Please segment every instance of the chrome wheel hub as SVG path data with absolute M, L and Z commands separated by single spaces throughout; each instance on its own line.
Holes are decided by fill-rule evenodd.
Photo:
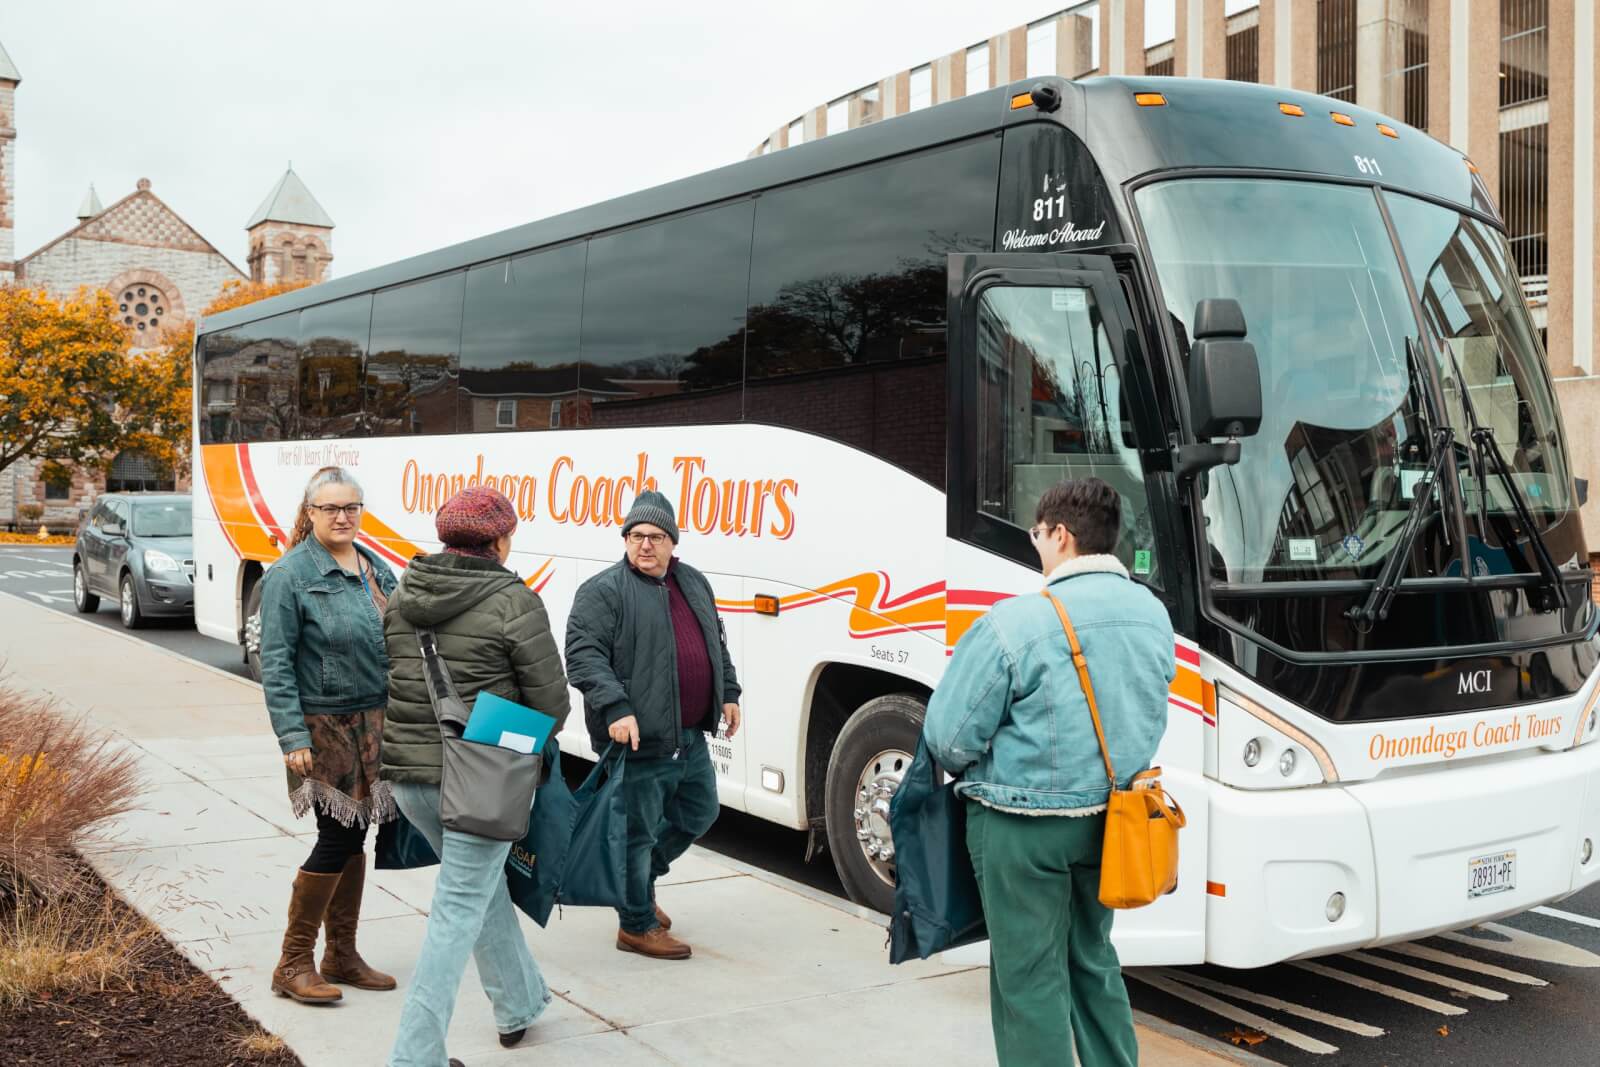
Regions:
M 867 761 L 858 780 L 854 813 L 855 833 L 862 852 L 876 876 L 891 888 L 895 883 L 895 854 L 889 820 L 890 802 L 897 791 L 913 757 L 904 751 L 892 749 L 882 751 Z
M 73 589 L 74 595 L 77 605 L 81 607 L 85 602 L 86 589 L 81 569 L 74 568 L 73 579 Z
M 121 588 L 121 596 L 120 601 L 122 618 L 125 623 L 131 621 L 134 615 L 135 607 L 135 591 L 131 583 L 125 581 Z
M 246 620 L 244 636 L 245 642 L 245 649 L 247 654 L 259 656 L 261 644 L 261 615 L 257 613 L 252 615 Z

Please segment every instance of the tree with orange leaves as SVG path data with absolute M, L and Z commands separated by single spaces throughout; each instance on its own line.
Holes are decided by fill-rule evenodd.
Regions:
M 164 436 L 163 414 L 156 400 L 159 390 L 147 387 L 145 365 L 129 353 L 129 335 L 115 316 L 115 304 L 109 294 L 84 290 L 60 300 L 40 288 L 0 287 L 0 472 L 26 458 L 41 459 L 52 469 L 107 458 L 138 438 Z

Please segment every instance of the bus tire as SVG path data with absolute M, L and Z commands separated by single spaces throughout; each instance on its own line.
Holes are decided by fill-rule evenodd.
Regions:
M 892 912 L 894 887 L 893 845 L 888 826 L 888 805 L 915 753 L 925 714 L 925 701 L 907 694 L 889 694 L 867 701 L 850 717 L 836 739 L 827 770 L 824 813 L 829 845 L 840 880 L 851 900 L 884 913 Z
M 262 597 L 262 582 L 259 578 L 251 587 L 246 599 L 244 634 L 244 660 L 251 677 L 259 684 L 262 680 L 262 673 L 260 651 L 260 616 Z

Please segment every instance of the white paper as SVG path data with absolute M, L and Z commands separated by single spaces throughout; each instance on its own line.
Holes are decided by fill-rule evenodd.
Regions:
M 1289 556 L 1292 561 L 1300 561 L 1315 562 L 1318 557 L 1316 540 L 1311 538 L 1290 538 L 1289 543 Z
M 498 746 L 504 748 L 525 754 L 533 754 L 535 745 L 535 738 L 529 735 L 525 735 L 511 731 L 503 731 L 498 742 Z

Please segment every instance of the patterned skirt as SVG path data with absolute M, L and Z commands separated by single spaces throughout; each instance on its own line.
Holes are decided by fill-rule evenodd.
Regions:
M 395 819 L 398 813 L 389 782 L 379 780 L 379 761 L 385 709 L 381 707 L 350 714 L 307 714 L 304 719 L 311 736 L 313 761 L 311 773 L 303 778 L 292 771 L 287 772 L 288 791 L 294 814 L 297 818 L 316 808 L 346 827 L 386 822 Z

